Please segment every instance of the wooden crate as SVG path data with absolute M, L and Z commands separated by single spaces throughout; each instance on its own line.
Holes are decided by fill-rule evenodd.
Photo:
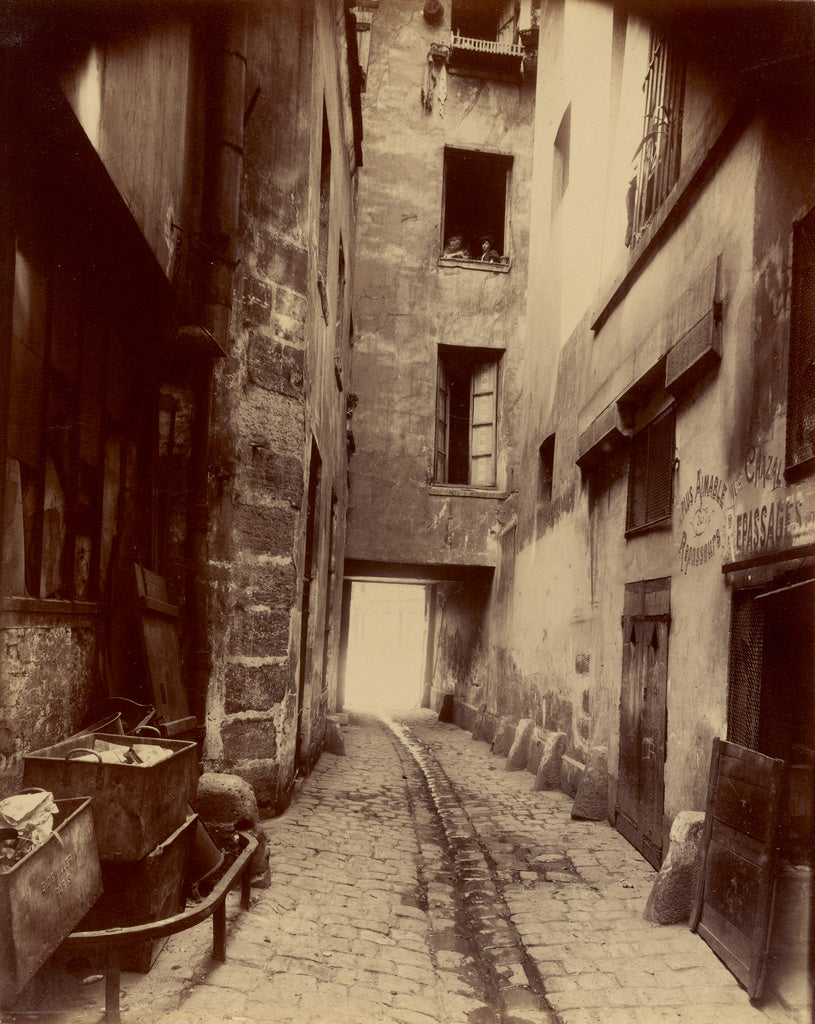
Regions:
M 187 867 L 193 846 L 198 818 L 197 814 L 189 814 L 183 825 L 145 857 L 135 862 L 101 862 L 104 893 L 78 927 L 76 931 L 92 931 L 154 922 L 181 912 L 184 908 L 184 884 Z M 135 942 L 120 952 L 120 969 L 147 973 L 157 952 L 166 940 L 152 941 Z
M 77 739 L 73 738 L 26 755 L 24 759 L 24 786 L 47 789 L 57 798 L 88 796 L 93 798 L 92 810 L 100 859 L 107 861 L 136 861 L 146 856 L 185 822 L 188 806 L 194 799 L 198 773 L 196 744 L 191 741 L 125 736 L 103 733 L 94 733 Z M 70 753 L 78 747 L 90 749 L 107 742 L 119 745 L 144 744 L 172 749 L 171 757 L 152 765 L 112 764 L 69 759 Z
M 90 798 L 57 799 L 58 812 L 54 820 L 54 832 L 45 843 L 25 856 L 7 872 L 0 873 L 0 1002 L 5 1003 L 18 993 L 89 910 L 103 891 Z

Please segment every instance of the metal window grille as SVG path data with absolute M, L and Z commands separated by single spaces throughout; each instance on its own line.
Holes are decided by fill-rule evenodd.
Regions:
M 685 71 L 684 59 L 661 37 L 652 34 L 649 50 L 649 64 L 643 87 L 645 98 L 645 108 L 642 139 L 635 155 L 636 165 L 634 205 L 629 233 L 628 244 L 635 242 L 672 189 L 679 176 Z
M 654 419 L 633 438 L 631 443 L 627 503 L 626 533 L 631 534 L 669 520 L 671 516 L 675 437 L 675 407 L 671 406 Z
M 729 741 L 754 750 L 758 750 L 763 659 L 764 614 L 753 596 L 735 597 L 731 617 L 727 709 L 727 737 Z
M 793 238 L 793 257 L 788 379 L 786 453 L 786 472 L 815 459 L 815 209 L 795 226 Z

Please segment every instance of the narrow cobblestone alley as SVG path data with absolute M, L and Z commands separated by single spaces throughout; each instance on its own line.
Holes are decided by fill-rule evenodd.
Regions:
M 533 791 L 528 773 L 504 771 L 504 760 L 490 755 L 489 746 L 424 710 L 384 720 L 353 714 L 345 731 L 346 757 L 324 754 L 283 815 L 264 823 L 271 849 L 272 886 L 253 892 L 251 910 L 241 913 L 234 893 L 228 907 L 227 962 L 210 960 L 211 929 L 204 925 L 172 937 L 149 974 L 122 974 L 122 1021 L 203 1024 L 225 1021 L 421 1024 L 655 1024 L 802 1024 L 803 1020 L 774 1003 L 758 1010 L 701 940 L 683 927 L 659 927 L 642 920 L 642 909 L 654 876 L 646 862 L 606 823 L 571 822 L 565 794 Z M 96 1024 L 104 1019 L 104 983 L 70 975 L 56 958 L 44 968 L 3 1020 L 47 1019 L 54 1024 Z

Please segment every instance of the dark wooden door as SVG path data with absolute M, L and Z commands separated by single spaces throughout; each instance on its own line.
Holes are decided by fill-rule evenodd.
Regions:
M 664 795 L 664 765 L 666 753 L 667 680 L 669 615 L 669 580 L 662 579 L 626 585 L 626 601 L 623 619 L 623 656 L 620 719 L 620 742 L 616 820 L 618 830 L 657 868 L 661 866 Z
M 695 905 L 690 924 L 692 930 L 697 931 L 746 988 L 752 1000 L 760 997 L 766 973 L 780 798 L 784 762 L 717 738 L 713 743 L 703 844 L 703 859 Z

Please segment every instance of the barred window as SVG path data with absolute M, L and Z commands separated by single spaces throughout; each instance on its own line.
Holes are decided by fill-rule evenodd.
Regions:
M 626 537 L 669 521 L 671 517 L 675 435 L 675 408 L 673 405 L 649 422 L 631 441 L 627 504 Z
M 799 476 L 815 464 L 815 208 L 794 227 L 793 250 L 791 316 L 789 350 L 786 448 L 786 476 Z
M 635 153 L 635 173 L 629 186 L 628 209 L 629 216 L 626 245 L 631 246 L 636 242 L 677 181 L 679 175 L 685 74 L 684 60 L 668 43 L 665 38 L 652 33 L 649 49 L 649 64 L 643 87 L 645 98 L 645 107 L 642 139 Z

